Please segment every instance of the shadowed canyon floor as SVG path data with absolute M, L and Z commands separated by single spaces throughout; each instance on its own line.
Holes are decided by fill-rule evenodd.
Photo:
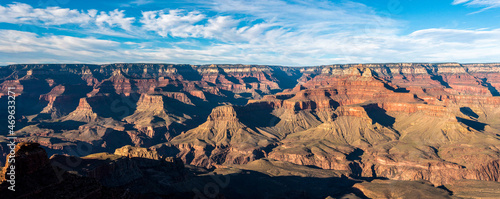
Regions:
M 448 64 L 400 63 L 386 64 L 337 65 L 311 67 L 296 67 L 236 65 L 111 64 L 107 65 L 67 64 L 43 65 L 13 65 L 0 68 L 0 103 L 7 104 L 7 87 L 16 87 L 16 135 L 19 142 L 37 142 L 40 146 L 28 148 L 35 151 L 25 153 L 28 159 L 35 158 L 41 165 L 27 169 L 26 180 L 45 178 L 51 182 L 34 181 L 31 192 L 23 197 L 41 197 L 45 194 L 55 193 L 53 186 L 79 186 L 68 182 L 93 184 L 95 191 L 76 189 L 87 197 L 119 197 L 113 194 L 125 193 L 126 197 L 196 197 L 200 193 L 206 198 L 408 198 L 494 198 L 499 194 L 500 164 L 500 64 Z M 9 151 L 6 138 L 0 136 L 1 165 Z M 38 176 L 34 170 L 46 171 Z M 68 164 L 68 159 L 79 164 Z M 231 181 L 225 184 L 226 177 Z

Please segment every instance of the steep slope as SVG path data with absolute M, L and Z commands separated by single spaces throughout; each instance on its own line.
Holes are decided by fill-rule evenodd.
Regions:
M 178 148 L 180 151 L 178 155 L 187 163 L 199 166 L 210 166 L 215 164 L 230 163 L 237 163 L 242 164 L 255 159 L 262 157 L 262 149 L 267 146 L 272 142 L 274 137 L 270 137 L 254 130 L 246 126 L 239 121 L 238 114 L 235 107 L 228 105 L 214 108 L 208 117 L 206 122 L 197 127 L 186 132 L 174 138 L 170 143 Z
M 73 121 L 85 122 L 86 123 L 95 122 L 99 119 L 98 118 L 97 114 L 93 112 L 92 107 L 90 106 L 85 98 L 81 98 L 79 102 L 79 104 L 75 111 L 74 111 L 70 113 L 66 116 L 62 118 L 62 121 L 72 120 Z
M 43 110 L 37 116 L 37 117 L 54 119 L 60 117 L 62 113 L 60 112 L 62 111 L 57 108 L 57 105 L 56 100 L 60 100 L 60 96 L 65 92 L 65 87 L 61 85 L 57 85 L 59 86 L 56 86 L 48 93 L 40 96 L 40 99 L 43 100 L 47 101 L 47 106 L 43 108 Z
M 326 169 L 350 170 L 355 176 L 384 177 L 399 180 L 413 180 L 424 179 L 438 185 L 448 183 L 460 179 L 484 179 L 498 181 L 498 169 L 489 170 L 499 161 L 498 148 L 500 142 L 498 130 L 480 121 L 487 115 L 495 115 L 498 110 L 497 97 L 469 95 L 478 93 L 449 94 L 447 90 L 440 93 L 415 93 L 396 86 L 375 76 L 370 69 L 357 66 L 319 75 L 288 92 L 248 103 L 276 110 L 286 108 L 296 111 L 306 111 L 317 116 L 320 125 L 287 135 L 269 154 L 269 158 L 305 165 L 312 165 Z M 456 150 L 465 146 L 470 146 L 465 151 L 476 156 L 451 155 L 450 150 Z M 462 107 L 472 107 L 473 111 Z M 337 104 L 336 108 L 330 104 Z M 476 116 L 475 112 L 482 114 Z M 467 159 L 475 161 L 463 161 Z
M 145 126 L 153 125 L 156 123 L 162 123 L 160 125 L 164 124 L 168 125 L 175 121 L 168 115 L 164 108 L 164 103 L 162 95 L 156 95 L 142 94 L 138 102 L 137 103 L 137 107 L 135 112 L 131 115 L 123 119 L 129 123 Z

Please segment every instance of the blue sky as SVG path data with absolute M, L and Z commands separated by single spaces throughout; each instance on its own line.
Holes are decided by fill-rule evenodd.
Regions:
M 302 0 L 190 0 L 174 1 L 140 0 L 123 1 L 113 0 L 104 1 L 50 0 L 12 1 L 0 1 L 0 65 L 19 63 L 96 63 L 139 62 L 205 64 L 217 63 L 282 65 L 291 66 L 307 66 L 343 63 L 422 62 L 500 62 L 500 0 L 368 0 L 346 1 Z

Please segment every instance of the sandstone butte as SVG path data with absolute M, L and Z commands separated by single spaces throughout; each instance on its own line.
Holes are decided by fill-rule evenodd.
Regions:
M 7 104 L 7 87 L 16 87 L 16 135 L 20 143 L 16 149 L 20 161 L 29 166 L 19 167 L 19 183 L 25 186 L 23 198 L 50 198 L 77 195 L 81 198 L 146 198 L 151 197 L 192 198 L 212 179 L 211 174 L 221 177 L 231 177 L 232 183 L 219 185 L 217 193 L 211 198 L 328 198 L 431 198 L 499 198 L 500 179 L 500 64 L 416 63 L 396 63 L 392 64 L 361 64 L 308 67 L 293 67 L 250 65 L 109 64 L 105 65 L 75 64 L 31 64 L 0 67 L 0 104 Z M 0 165 L 10 166 L 4 161 L 9 151 L 6 138 L 0 135 Z M 1 192 L 5 193 L 5 169 L 0 176 L 3 182 Z M 250 189 L 242 179 L 255 183 L 255 189 Z M 68 165 L 67 159 L 76 160 L 80 164 Z M 56 187 L 63 187 L 70 191 L 57 191 Z

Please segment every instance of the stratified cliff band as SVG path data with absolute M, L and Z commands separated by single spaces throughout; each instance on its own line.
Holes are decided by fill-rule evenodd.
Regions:
M 460 190 L 473 180 L 500 183 L 500 64 L 416 63 L 396 63 L 392 64 L 360 64 L 307 67 L 292 67 L 249 65 L 117 64 L 99 65 L 77 64 L 43 64 L 13 65 L 0 68 L 0 104 L 6 104 L 7 87 L 15 87 L 17 109 L 16 134 L 19 142 L 38 142 L 50 156 L 54 154 L 113 160 L 114 164 L 128 164 L 121 156 L 159 160 L 170 157 L 189 165 L 212 170 L 248 169 L 253 171 L 286 163 L 290 167 L 307 166 L 317 168 L 314 172 L 331 171 L 332 177 L 346 176 L 350 179 L 387 179 L 373 182 L 348 182 L 367 197 L 378 197 L 376 191 L 390 185 L 403 191 L 405 186 L 415 186 L 448 197 L 452 189 Z M 122 179 L 111 178 L 99 183 L 106 185 L 127 184 Z M 8 150 L 3 143 L 0 149 L 2 165 Z M 135 162 L 124 169 L 138 170 L 142 162 Z M 428 187 L 444 185 L 447 189 L 434 190 Z M 136 172 L 137 179 L 142 179 L 142 173 Z M 417 184 L 397 184 L 404 181 Z M 0 141 L 6 142 L 5 137 L 0 137 Z M 6 106 L 0 106 L 4 113 Z

